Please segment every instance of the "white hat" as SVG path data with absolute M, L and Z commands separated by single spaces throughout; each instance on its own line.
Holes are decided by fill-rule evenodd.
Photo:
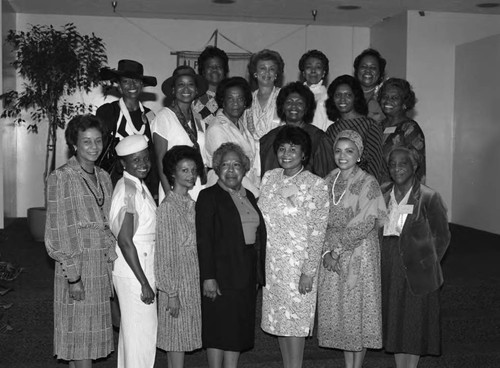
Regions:
M 142 135 L 130 135 L 121 140 L 115 147 L 117 155 L 121 157 L 125 156 L 142 151 L 148 147 L 148 143 L 146 137 Z

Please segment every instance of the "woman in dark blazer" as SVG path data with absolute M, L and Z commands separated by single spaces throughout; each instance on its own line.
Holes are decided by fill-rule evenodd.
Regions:
M 383 335 L 385 351 L 395 354 L 397 368 L 416 368 L 421 355 L 439 355 L 441 345 L 439 292 L 444 280 L 440 263 L 447 249 L 450 239 L 446 208 L 439 194 L 418 181 L 415 175 L 419 163 L 417 151 L 403 147 L 395 147 L 388 156 L 388 166 L 393 182 L 381 188 L 389 211 L 389 220 L 384 227 L 381 262 L 382 270 Z
M 207 351 L 209 367 L 237 367 L 240 352 L 253 348 L 254 342 L 256 293 L 256 284 L 264 285 L 265 281 L 264 269 L 266 233 L 264 221 L 254 196 L 241 185 L 242 180 L 250 166 L 250 161 L 238 145 L 231 143 L 224 143 L 213 154 L 213 168 L 219 178 L 218 183 L 200 192 L 196 205 L 196 220 L 198 253 L 202 286 L 202 342 Z

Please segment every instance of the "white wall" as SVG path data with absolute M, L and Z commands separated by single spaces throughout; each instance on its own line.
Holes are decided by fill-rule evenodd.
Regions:
M 134 59 L 144 64 L 146 74 L 157 76 L 159 84 L 171 74 L 176 65 L 176 56 L 170 55 L 171 51 L 190 50 L 202 50 L 215 29 L 246 49 L 254 52 L 266 48 L 271 48 L 281 53 L 285 63 L 285 74 L 288 81 L 296 80 L 298 73 L 298 60 L 306 50 L 316 48 L 322 50 L 330 58 L 330 81 L 338 74 L 351 74 L 353 58 L 369 45 L 369 28 L 310 26 L 306 28 L 294 25 L 230 22 L 219 22 L 184 20 L 132 19 L 97 17 L 84 17 L 26 14 L 17 14 L 18 29 L 25 29 L 28 24 L 51 24 L 56 26 L 71 22 L 75 24 L 81 33 L 93 33 L 103 38 L 106 44 L 110 67 L 116 68 L 119 59 Z M 44 152 L 45 133 L 43 129 L 38 136 L 28 135 L 24 128 L 17 128 L 17 195 L 16 212 L 18 217 L 25 217 L 27 207 L 43 205 L 42 167 L 41 158 Z M 155 111 L 160 109 L 163 97 L 159 86 L 148 90 L 156 94 L 156 99 L 145 104 Z M 65 162 L 64 138 L 60 133 L 58 152 L 58 164 Z M 218 46 L 229 52 L 242 52 L 237 48 L 220 37 Z M 100 93 L 95 93 L 85 100 L 99 106 L 103 101 Z
M 389 77 L 406 78 L 407 54 L 407 13 L 403 13 L 385 20 L 371 28 L 370 37 L 371 43 L 371 47 L 379 51 L 384 58 L 388 61 L 386 68 L 386 76 Z
M 500 180 L 500 125 L 498 119 L 498 112 L 500 76 L 498 69 L 500 62 L 500 35 L 497 35 L 456 47 L 455 82 L 455 126 L 453 176 L 453 218 L 455 223 L 494 233 L 500 234 L 500 196 L 498 192 L 498 184 Z
M 455 82 L 455 49 L 457 45 L 494 35 L 500 34 L 500 15 L 488 15 L 426 12 L 426 17 L 421 17 L 416 11 L 408 12 L 407 67 L 407 78 L 413 86 L 418 100 L 416 107 L 417 114 L 415 118 L 421 126 L 425 134 L 427 151 L 427 184 L 442 194 L 450 212 L 454 214 L 452 201 L 454 148 L 453 143 L 454 132 Z M 451 221 L 456 221 L 452 216 Z
M 11 122 L 3 118 L 0 122 L 0 141 L 1 145 L 0 154 L 0 228 L 4 227 L 4 217 L 16 217 L 16 175 L 17 171 L 16 150 L 16 131 Z M 15 88 L 16 84 L 15 72 L 13 68 L 10 64 L 11 60 L 10 51 L 6 46 L 5 42 L 2 42 L 2 47 L 0 50 L 3 69 L 0 76 L 0 89 L 1 93 Z M 1 32 L 0 36 L 2 40 L 5 38 L 9 29 L 15 28 L 15 15 L 7 2 L 2 2 L 1 7 Z

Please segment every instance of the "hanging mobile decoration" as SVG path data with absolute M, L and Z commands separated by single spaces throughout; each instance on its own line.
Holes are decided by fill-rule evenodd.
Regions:
M 116 12 L 117 2 L 118 1 L 112 1 L 111 4 L 113 8 L 113 12 L 115 13 Z
M 313 17 L 313 21 L 316 21 L 316 18 L 318 11 L 315 9 L 314 8 L 311 12 Z

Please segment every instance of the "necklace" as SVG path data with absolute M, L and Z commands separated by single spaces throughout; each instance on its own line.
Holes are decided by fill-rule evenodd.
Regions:
M 95 175 L 95 169 L 94 167 L 92 172 L 87 171 L 82 165 L 80 165 L 81 169 L 86 173 L 90 175 Z
M 104 191 L 101 183 L 99 179 L 99 175 L 96 175 L 97 183 L 99 185 L 100 195 L 99 197 L 95 194 L 90 185 L 83 175 L 81 177 L 89 190 L 93 196 L 97 204 L 101 209 L 103 205 L 105 200 Z M 84 170 L 87 174 L 88 172 Z
M 289 176 L 285 178 L 284 179 L 285 174 L 284 176 L 284 170 L 282 171 L 281 176 L 282 180 L 290 180 L 294 178 L 300 174 L 304 169 L 304 166 L 301 166 L 301 168 L 298 172 L 291 176 Z
M 338 200 L 339 201 L 335 201 L 335 186 L 338 178 L 341 172 L 340 169 L 336 177 L 335 178 L 332 188 L 333 203 L 334 205 L 338 205 L 342 199 L 347 189 L 347 185 L 346 187 L 340 196 Z

